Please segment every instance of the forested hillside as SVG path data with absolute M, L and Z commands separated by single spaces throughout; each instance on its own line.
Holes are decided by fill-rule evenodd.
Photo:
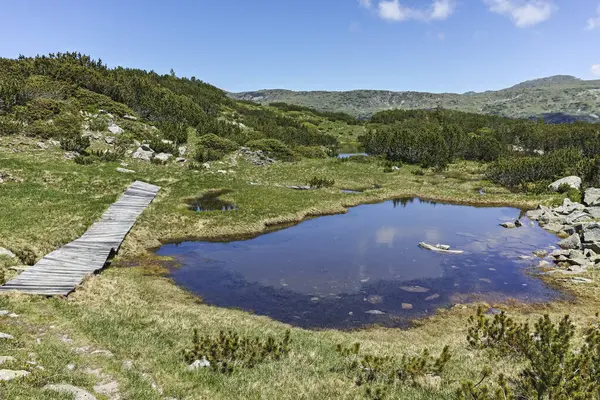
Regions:
M 461 111 L 489 114 L 515 118 L 534 118 L 543 117 L 549 122 L 570 122 L 578 120 L 593 122 L 600 122 L 600 80 L 584 81 L 571 76 L 560 75 L 524 82 L 503 90 L 478 93 L 470 92 L 464 94 L 444 93 L 440 94 L 408 91 L 400 92 L 377 90 L 358 90 L 343 92 L 316 91 L 312 92 L 297 92 L 286 90 L 265 90 L 229 94 L 232 98 L 255 101 L 262 104 L 274 102 L 285 102 L 315 108 L 320 110 L 345 112 L 359 117 L 366 118 L 379 111 L 393 109 L 430 109 L 438 107 Z

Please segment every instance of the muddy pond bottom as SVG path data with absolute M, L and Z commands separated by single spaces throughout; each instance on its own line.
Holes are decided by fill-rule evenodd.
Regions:
M 183 266 L 171 270 L 171 278 L 179 285 L 201 296 L 207 304 L 243 309 L 287 323 L 307 328 L 354 328 L 374 324 L 393 327 L 404 326 L 412 319 L 434 313 L 437 308 L 475 300 L 500 301 L 510 298 L 525 302 L 548 301 L 560 295 L 530 274 L 540 259 L 521 260 L 519 256 L 531 256 L 533 251 L 552 247 L 558 240 L 525 218 L 520 210 L 512 208 L 485 208 L 434 203 L 417 199 L 404 199 L 351 208 L 347 214 L 315 218 L 285 229 L 261 235 L 249 240 L 225 242 L 187 242 L 166 245 L 157 250 L 160 256 L 174 256 Z M 419 242 L 446 244 L 457 250 L 464 250 L 464 254 L 441 254 L 420 248 Z M 503 228 L 498 224 L 520 218 L 525 225 L 512 230 Z

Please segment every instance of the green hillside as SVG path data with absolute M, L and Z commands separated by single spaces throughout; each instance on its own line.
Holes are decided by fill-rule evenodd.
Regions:
M 571 76 L 561 75 L 524 82 L 503 90 L 478 93 L 468 92 L 463 94 L 445 93 L 440 94 L 408 91 L 400 92 L 373 90 L 360 90 L 341 92 L 316 91 L 312 92 L 297 92 L 280 89 L 238 93 L 230 93 L 231 98 L 254 101 L 263 104 L 274 102 L 283 102 L 312 107 L 321 110 L 346 112 L 359 117 L 367 117 L 379 111 L 391 109 L 423 109 L 441 107 L 448 109 L 497 115 L 515 118 L 545 117 L 549 122 L 569 122 L 575 120 L 598 122 L 600 114 L 600 80 L 581 80 Z

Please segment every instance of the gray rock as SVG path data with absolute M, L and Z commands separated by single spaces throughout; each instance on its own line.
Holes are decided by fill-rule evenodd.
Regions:
M 385 312 L 378 310 L 369 310 L 365 312 L 365 313 L 373 315 L 384 315 L 385 313 Z
M 47 150 L 49 148 L 48 144 L 45 143 L 40 141 L 41 142 L 37 142 L 37 147 L 43 150 Z
M 120 399 L 119 389 L 119 385 L 117 381 L 109 381 L 111 382 L 102 383 L 94 386 L 93 388 L 96 393 L 103 395 L 113 400 Z
M 544 214 L 544 210 L 540 209 L 535 209 L 537 210 L 533 210 L 527 211 L 526 216 L 530 219 L 535 221 L 539 220 L 542 215 Z
M 531 253 L 537 257 L 541 258 L 545 258 L 547 256 L 548 252 L 545 250 L 537 250 Z
M 581 247 L 581 240 L 579 234 L 573 233 L 575 234 L 573 234 L 567 238 L 558 242 L 558 246 L 562 248 L 563 249 L 580 249 Z
M 428 288 L 423 287 L 419 286 L 401 286 L 400 289 L 407 292 L 414 293 L 426 293 L 430 291 L 430 289 Z
M 108 126 L 108 131 L 109 131 L 114 134 L 117 135 L 124 133 L 124 130 L 116 124 L 112 123 L 112 124 Z
M 10 340 L 14 339 L 14 336 L 11 335 L 6 333 L 0 332 L 0 339 L 3 339 Z
M 154 158 L 162 162 L 168 162 L 170 158 L 174 157 L 173 156 L 172 154 L 168 153 L 158 153 Z
M 510 229 L 516 228 L 516 227 L 515 223 L 511 222 L 504 222 L 499 225 L 505 228 Z
M 571 226 L 565 226 L 561 232 L 563 232 L 568 235 L 572 235 L 577 232 L 576 231 L 575 227 Z
M 142 144 L 139 146 L 142 150 L 146 151 L 150 151 L 154 152 L 154 150 L 147 144 Z
M 313 189 L 311 187 L 307 185 L 303 186 L 297 185 L 290 185 L 285 187 L 295 190 L 309 190 Z
M 54 391 L 59 393 L 72 395 L 74 400 L 97 400 L 96 397 L 89 392 L 83 389 L 67 384 L 51 384 L 44 386 L 44 390 Z
M 105 143 L 110 145 L 115 143 L 116 139 L 115 137 L 110 136 L 106 136 L 105 138 L 104 136 Z
M 587 278 L 579 277 L 575 277 L 568 280 L 568 281 L 572 283 L 591 283 L 594 281 L 592 280 Z
M 64 153 L 64 159 L 69 160 L 71 160 L 79 156 L 80 154 L 77 152 L 71 151 L 69 151 Z
M 182 157 L 178 157 L 177 159 L 176 157 L 176 162 L 179 163 L 186 163 L 187 161 L 187 159 Z
M 180 156 L 184 156 L 187 152 L 187 146 L 179 146 L 178 148 L 178 152 Z
M 129 120 L 132 121 L 137 121 L 137 118 L 134 116 L 128 114 L 124 114 L 126 115 L 123 115 L 123 119 Z
M 113 353 L 107 350 L 96 350 L 89 353 L 92 355 L 100 355 L 108 357 L 112 357 L 113 355 Z
M 17 360 L 14 357 L 10 356 L 0 356 L 0 365 L 4 364 L 5 363 L 15 362 Z
M 567 217 L 566 222 L 569 225 L 573 225 L 579 223 L 591 221 L 594 219 L 587 213 L 583 212 L 576 212 Z
M 569 198 L 565 198 L 562 205 L 554 209 L 553 211 L 560 214 L 567 215 L 571 214 L 576 211 L 580 212 L 584 210 L 585 206 L 579 203 L 572 202 Z
M 47 141 L 49 142 L 48 143 L 55 147 L 60 147 L 61 144 L 60 141 L 55 140 L 51 139 Z
M 0 369 L 0 381 L 8 381 L 24 377 L 30 374 L 28 371 L 20 370 L 12 370 Z
M 585 205 L 592 207 L 596 206 L 600 206 L 600 189 L 596 188 L 590 188 L 585 191 L 583 201 Z
M 591 243 L 583 243 L 583 248 L 592 250 L 597 253 L 600 253 L 600 242 L 593 242 Z
M 202 368 L 210 367 L 210 362 L 204 358 L 201 360 L 197 360 L 190 364 L 187 368 L 188 371 L 193 371 Z
M 576 176 L 569 176 L 556 181 L 549 185 L 549 188 L 555 191 L 558 191 L 559 187 L 566 184 L 567 185 L 573 189 L 579 190 L 581 186 L 582 182 L 581 178 L 580 178 Z
M 549 232 L 552 233 L 557 233 L 561 232 L 564 228 L 564 225 L 559 223 L 549 223 L 551 224 L 544 225 L 543 228 Z
M 593 223 L 585 224 L 582 229 L 582 236 L 583 242 L 589 243 L 594 242 L 600 242 L 600 223 Z
M 586 207 L 584 211 L 589 214 L 592 218 L 596 219 L 600 219 L 600 207 Z
M 5 248 L 0 247 L 0 256 L 5 256 L 11 258 L 16 258 L 16 255 L 9 250 Z
M 116 169 L 117 172 L 126 173 L 134 173 L 137 171 L 132 170 L 119 167 L 117 168 Z
M 514 223 L 516 227 L 522 227 L 523 225 L 523 224 L 520 220 L 516 219 Z
M 141 145 L 132 156 L 134 159 L 138 159 L 144 161 L 149 161 L 153 158 L 154 154 L 154 151 L 147 146 L 145 145 Z

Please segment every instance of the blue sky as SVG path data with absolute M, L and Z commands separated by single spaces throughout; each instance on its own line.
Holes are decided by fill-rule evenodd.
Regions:
M 110 66 L 121 65 L 168 73 L 172 67 L 179 76 L 194 76 L 229 91 L 243 91 L 267 88 L 284 88 L 296 90 L 331 90 L 376 89 L 451 92 L 480 91 L 507 87 L 524 80 L 558 74 L 567 74 L 586 79 L 600 78 L 600 0 L 198 0 L 194 1 L 108 0 L 100 2 L 88 0 L 0 0 L 0 56 L 13 58 L 20 54 L 31 55 L 60 51 L 78 51 L 100 58 Z

